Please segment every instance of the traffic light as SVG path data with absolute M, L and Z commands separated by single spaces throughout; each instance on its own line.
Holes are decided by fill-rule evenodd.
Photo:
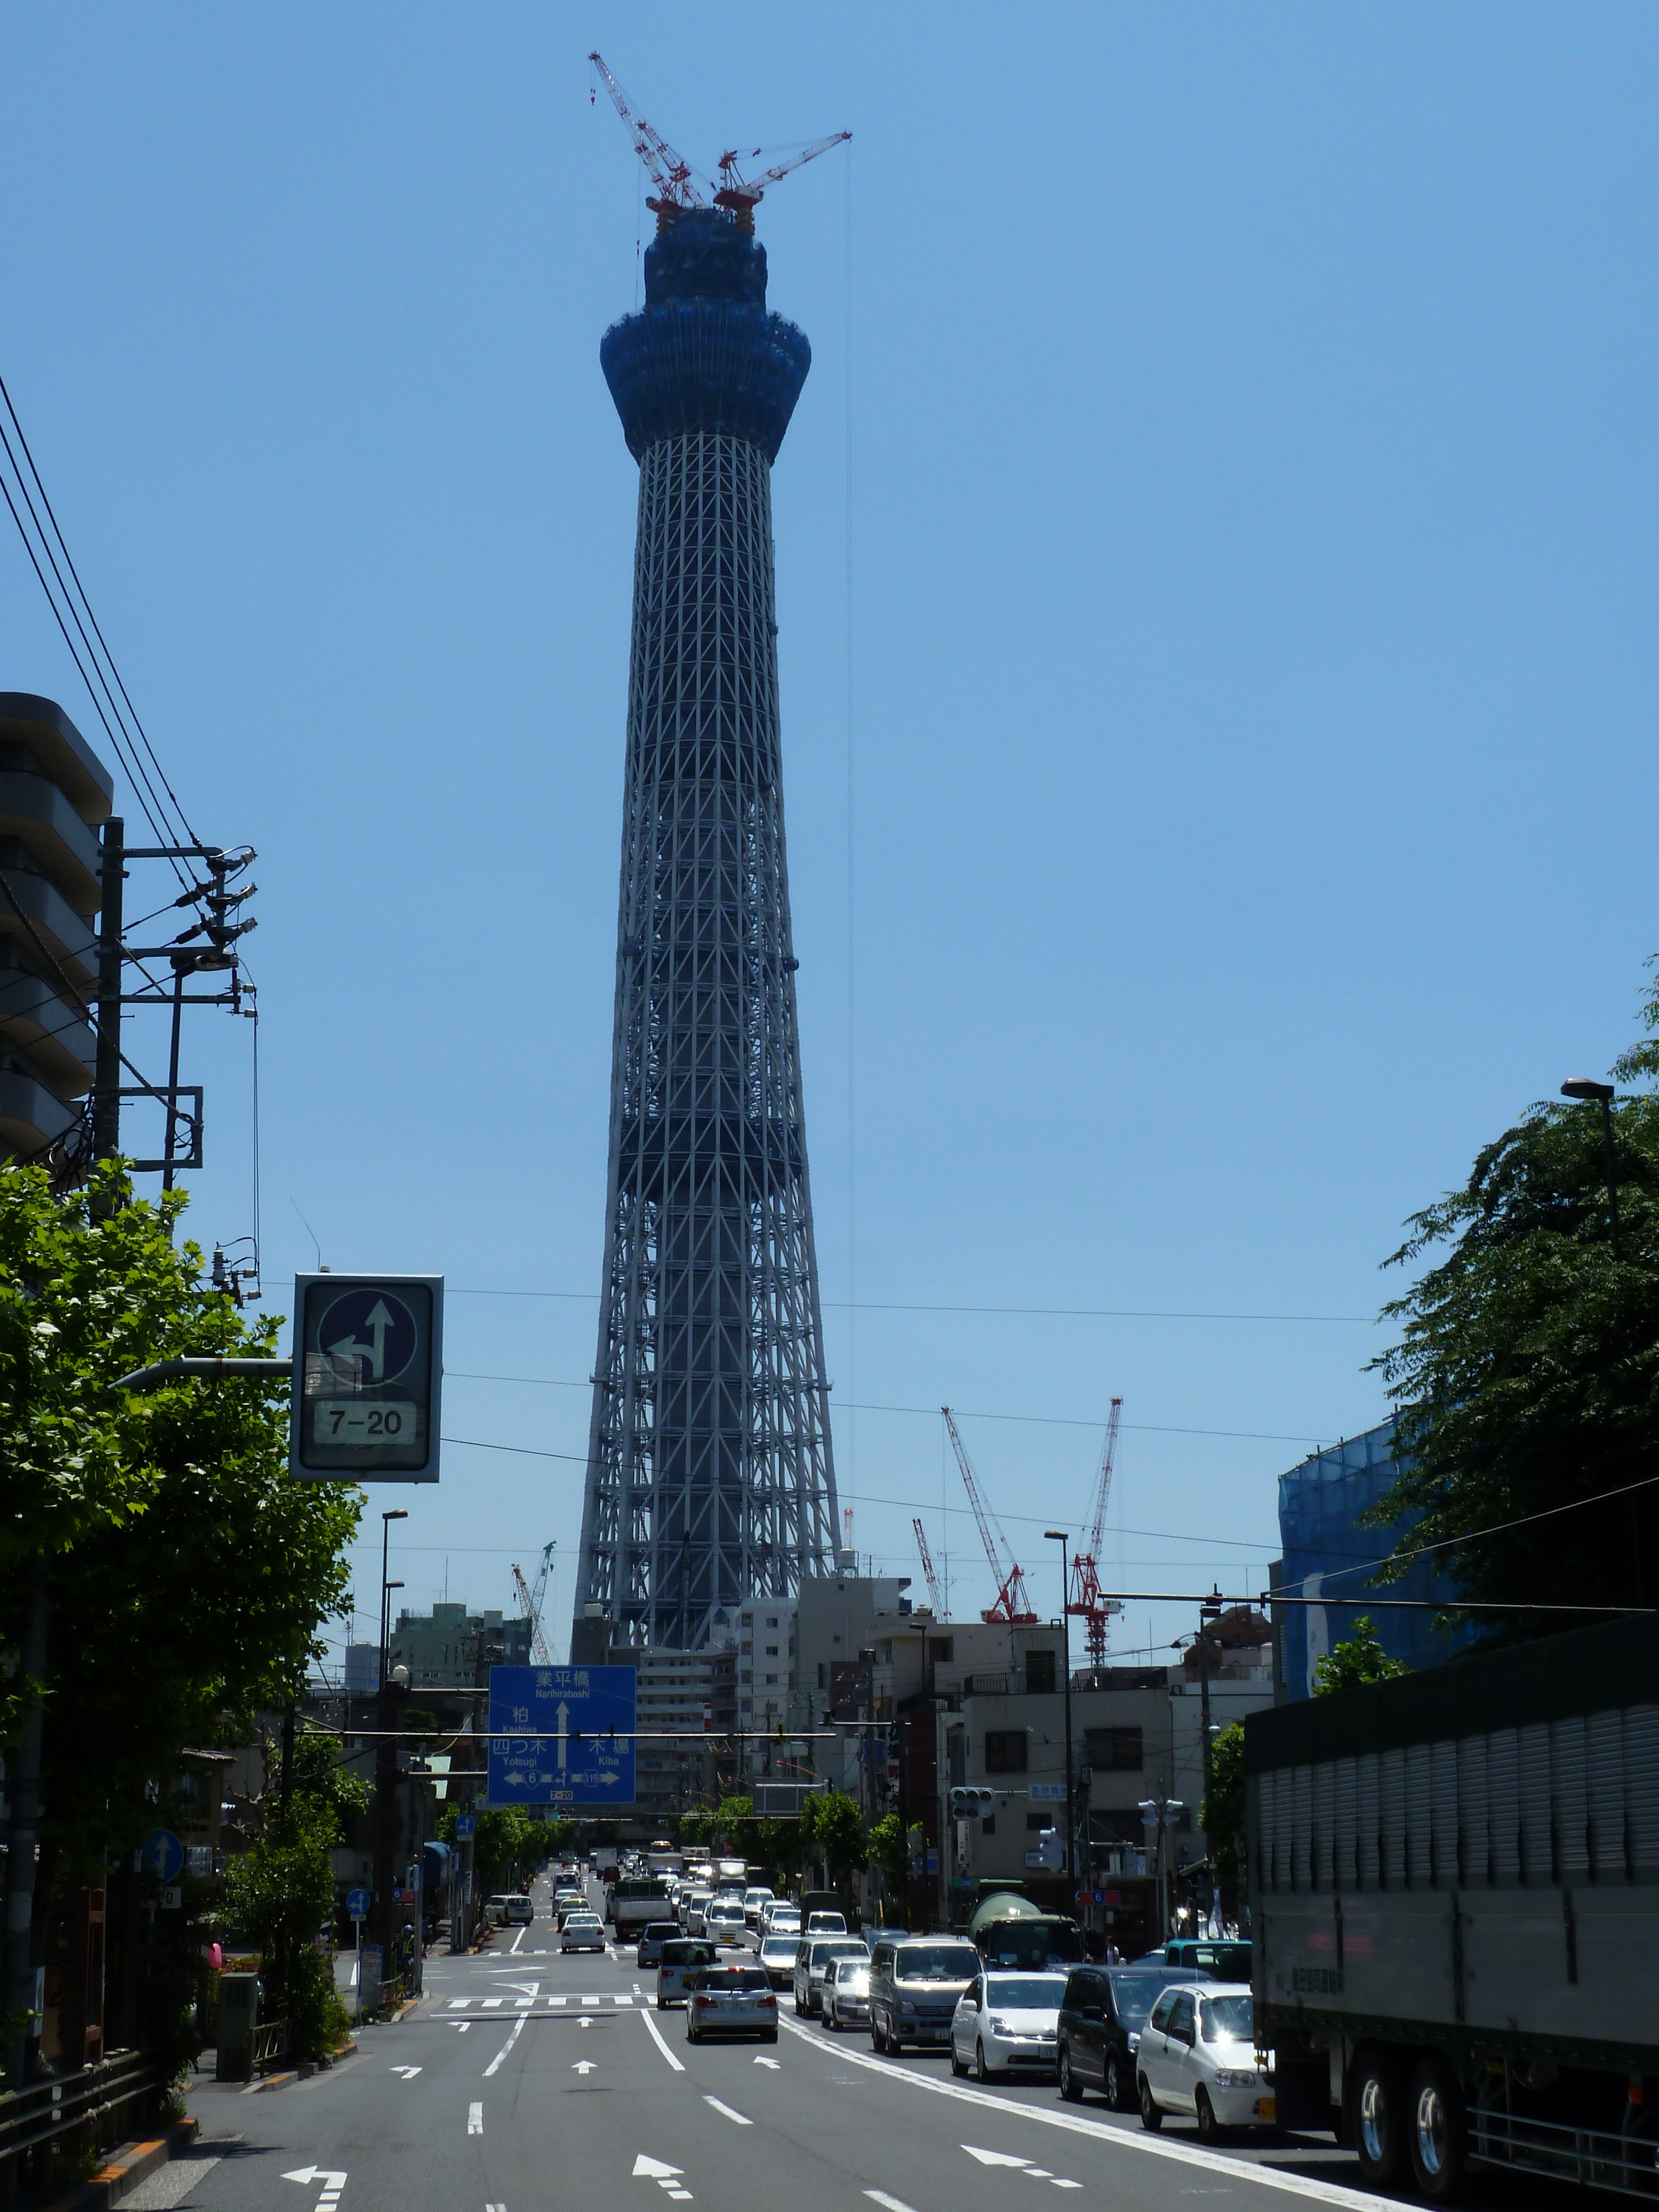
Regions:
M 958 1786 L 951 1789 L 950 1794 L 950 1807 L 952 1818 L 984 1818 L 994 1812 L 997 1794 L 989 1787 Z

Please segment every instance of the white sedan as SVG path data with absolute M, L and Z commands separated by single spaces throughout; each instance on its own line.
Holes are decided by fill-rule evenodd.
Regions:
M 981 1971 L 958 2000 L 951 2022 L 951 2067 L 957 2075 L 972 2070 L 980 2081 L 1018 2069 L 1053 2075 L 1056 2068 L 1058 2018 L 1066 1984 L 1066 1974 Z
M 592 1951 L 602 1954 L 605 1951 L 605 1937 L 604 1925 L 597 1915 L 590 1911 L 579 1913 L 573 1912 L 566 1919 L 561 1936 L 560 1947 L 562 1952 L 578 1951 Z
M 1162 1993 L 1142 2033 L 1137 2055 L 1137 2085 L 1143 2125 L 1155 2131 L 1167 2112 L 1194 2115 L 1201 2138 L 1213 2142 L 1229 2127 L 1273 2125 L 1276 2112 L 1273 2082 L 1255 2063 L 1252 1993 L 1233 1983 L 1176 1985 Z

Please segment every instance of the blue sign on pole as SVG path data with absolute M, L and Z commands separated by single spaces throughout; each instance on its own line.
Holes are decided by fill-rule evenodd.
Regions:
M 363 1920 L 368 1916 L 371 1904 L 370 1893 L 365 1888 L 356 1887 L 349 1892 L 346 1900 L 347 1916 L 355 1921 Z
M 490 1668 L 489 1795 L 492 1805 L 630 1805 L 634 1802 L 636 1669 L 624 1666 Z
M 163 1886 L 173 1883 L 183 1869 L 185 1852 L 181 1839 L 173 1832 L 159 1827 L 149 1836 L 142 1847 L 147 1869 Z
M 454 1824 L 454 1832 L 457 1839 L 471 1839 L 474 1836 L 476 1825 L 474 1817 L 471 1814 L 459 1814 Z

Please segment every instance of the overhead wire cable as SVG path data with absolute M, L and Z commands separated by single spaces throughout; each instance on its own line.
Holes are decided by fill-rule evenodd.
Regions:
M 1332 1314 L 1296 1314 L 1212 1310 L 1061 1308 L 1018 1305 L 966 1304 L 860 1300 L 855 1310 L 860 1311 L 1061 1318 L 1102 1318 L 1272 1323 L 1321 1323 L 1374 1325 L 1377 1316 Z M 599 1291 L 483 1286 L 452 1286 L 447 1295 L 594 1301 L 601 1296 Z M 821 1300 L 826 1310 L 852 1310 L 852 1301 Z

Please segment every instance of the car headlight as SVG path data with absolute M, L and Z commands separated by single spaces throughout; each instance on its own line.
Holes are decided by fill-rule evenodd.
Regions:
M 1007 2035 L 1012 2033 L 1007 2022 L 997 2016 L 993 2015 L 988 2018 L 988 2026 L 994 2035 Z
M 1240 2088 L 1255 2086 L 1257 2077 L 1255 2069 L 1222 2068 L 1215 2069 L 1214 2078 L 1217 2087 L 1225 2089 Z

